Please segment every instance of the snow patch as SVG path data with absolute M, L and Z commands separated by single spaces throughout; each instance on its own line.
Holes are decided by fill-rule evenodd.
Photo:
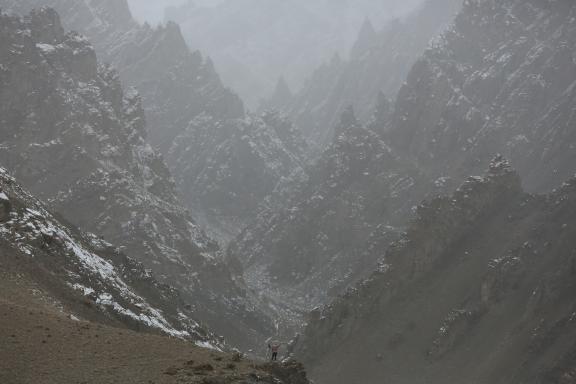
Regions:
M 56 47 L 52 45 L 43 43 L 38 43 L 40 44 L 36 44 L 36 47 L 42 51 L 42 52 L 47 54 L 52 53 L 56 51 Z
M 195 345 L 200 347 L 209 349 L 214 350 L 220 352 L 222 352 L 222 350 L 208 342 L 204 341 L 197 341 L 196 340 Z

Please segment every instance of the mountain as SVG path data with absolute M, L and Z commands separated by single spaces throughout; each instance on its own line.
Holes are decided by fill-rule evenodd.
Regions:
M 176 176 L 177 183 L 181 186 L 182 194 L 203 226 L 225 242 L 236 236 L 256 215 L 260 206 L 282 181 L 303 170 L 307 159 L 307 145 L 300 136 L 300 132 L 286 119 L 278 113 L 266 112 L 258 116 L 250 116 L 244 119 L 228 120 L 218 120 L 208 115 L 202 115 L 192 121 L 183 133 L 176 138 L 168 156 L 168 161 Z
M 573 325 L 576 302 L 574 297 L 575 249 L 576 180 L 572 178 L 560 188 L 546 195 L 529 195 L 522 190 L 519 175 L 501 158 L 497 158 L 484 176 L 470 178 L 451 196 L 437 198 L 422 204 L 403 238 L 388 249 L 378 249 L 386 254 L 379 271 L 323 309 L 314 311 L 296 353 L 308 362 L 314 379 L 320 382 L 343 383 L 355 382 L 380 383 L 383 377 L 398 383 L 428 382 L 525 383 L 567 383 L 574 378 L 576 338 Z
M 359 118 L 364 124 L 372 119 L 378 93 L 382 93 L 392 100 L 405 81 L 411 67 L 425 50 L 432 39 L 451 23 L 455 14 L 461 7 L 462 0 L 442 0 L 440 1 L 426 1 L 404 19 L 389 21 L 381 31 L 377 31 L 369 19 L 365 20 L 355 43 L 351 47 L 349 59 L 343 60 L 338 56 L 318 67 L 299 91 L 279 108 L 287 114 L 303 132 L 305 136 L 322 148 L 330 144 L 340 113 L 352 104 Z
M 21 3 L 3 0 L 4 6 L 13 11 L 19 11 L 46 4 L 54 6 L 62 12 L 65 25 L 82 31 L 95 40 L 96 51 L 118 68 L 122 82 L 136 86 L 141 95 L 147 121 L 148 139 L 165 154 L 171 151 L 168 164 L 178 183 L 179 192 L 197 220 L 212 234 L 224 243 L 255 216 L 254 205 L 264 199 L 273 190 L 280 178 L 296 171 L 303 159 L 303 148 L 291 148 L 291 141 L 299 140 L 297 131 L 287 126 L 279 141 L 275 128 L 262 119 L 257 123 L 245 122 L 252 119 L 244 116 L 242 102 L 234 95 L 224 88 L 209 59 L 204 60 L 199 52 L 190 53 L 177 25 L 172 23 L 156 28 L 134 22 L 129 12 L 121 12 L 124 16 L 121 23 L 114 22 L 115 7 L 128 8 L 115 2 L 95 2 L 85 1 L 69 4 L 64 0 L 29 0 Z M 254 129 L 242 129 L 252 143 L 259 143 L 262 154 L 264 139 L 275 142 L 277 147 L 271 151 L 284 158 L 281 169 L 276 169 L 276 163 L 267 159 L 260 168 L 265 177 L 259 176 L 257 193 L 246 190 L 247 173 L 256 173 L 240 163 L 224 181 L 220 175 L 204 173 L 208 160 L 210 167 L 226 167 L 226 155 L 221 152 L 226 148 L 235 153 L 247 152 L 239 137 L 228 139 L 226 127 L 245 127 Z M 195 126 L 203 120 L 204 139 L 200 140 L 193 136 Z M 240 190 L 229 183 L 232 179 L 241 181 Z M 192 184 L 201 177 L 205 184 Z M 202 158 L 194 155 L 199 151 L 203 152 Z M 221 161 L 225 163 L 215 165 L 213 161 Z M 247 202 L 243 210 L 237 209 Z M 288 132 L 294 137 L 285 137 Z M 271 152 L 263 155 L 270 157 Z
M 402 17 L 422 0 L 355 0 L 318 0 L 314 1 L 298 0 L 285 1 L 275 0 L 224 0 L 211 5 L 203 5 L 197 1 L 184 2 L 179 6 L 169 7 L 166 11 L 166 20 L 176 22 L 182 26 L 183 35 L 191 46 L 209 54 L 215 61 L 224 81 L 239 93 L 250 109 L 255 110 L 262 98 L 272 93 L 278 77 L 284 76 L 290 87 L 299 88 L 309 73 L 336 52 L 343 54 L 352 45 L 363 21 L 369 16 L 378 26 L 395 17 Z
M 126 0 L 1 0 L 0 5 L 4 10 L 24 14 L 35 8 L 46 6 L 56 9 L 61 16 L 65 29 L 77 31 L 86 36 L 93 44 L 101 60 L 111 64 L 117 69 L 124 84 L 137 88 L 141 95 L 148 123 L 149 138 L 152 144 L 160 149 L 164 154 L 168 151 L 174 138 L 200 113 L 208 113 L 216 118 L 222 119 L 243 117 L 244 109 L 242 101 L 233 93 L 224 87 L 209 58 L 205 58 L 198 52 L 191 52 L 183 38 L 178 25 L 171 23 L 154 28 L 147 24 L 140 25 L 133 18 Z
M 371 125 L 395 155 L 414 166 L 423 175 L 448 189 L 480 170 L 498 151 L 507 155 L 518 172 L 513 172 L 506 162 L 496 160 L 485 177 L 469 179 L 451 198 L 438 198 L 422 206 L 404 238 L 389 247 L 389 241 L 369 241 L 365 252 L 381 255 L 379 270 L 322 310 L 314 311 L 298 353 L 313 368 L 312 377 L 339 384 L 360 379 L 368 384 L 389 377 L 396 381 L 510 383 L 570 382 L 574 376 L 574 335 L 570 324 L 574 313 L 572 265 L 574 242 L 571 217 L 574 207 L 574 130 L 569 128 L 573 114 L 573 94 L 576 66 L 572 58 L 576 5 L 563 1 L 506 1 L 466 1 L 451 27 L 416 61 L 392 108 Z M 543 191 L 544 195 L 531 195 L 521 190 L 520 178 L 528 192 Z M 551 193 L 566 180 L 570 181 Z
M 0 381 L 11 384 L 88 382 L 93 383 L 147 383 L 170 384 L 176 382 L 238 384 L 252 383 L 275 384 L 309 384 L 302 366 L 295 362 L 265 363 L 239 358 L 238 354 L 213 351 L 171 338 L 138 333 L 87 322 L 71 320 L 48 306 L 35 303 L 32 308 L 22 307 L 20 300 L 17 304 L 0 301 L 0 310 L 4 313 L 0 320 L 0 336 L 6 341 L 0 351 L 1 364 Z
M 298 313 L 307 312 L 320 305 L 349 285 L 375 268 L 381 255 L 364 253 L 364 244 L 372 239 L 383 237 L 392 242 L 411 213 L 411 208 L 434 186 L 415 167 L 396 156 L 376 132 L 360 124 L 351 108 L 342 115 L 334 141 L 317 162 L 306 171 L 304 177 L 288 185 L 282 202 L 260 211 L 257 220 L 246 228 L 229 247 L 228 253 L 243 262 L 247 283 L 271 298 L 279 306 L 287 306 L 292 312 L 291 317 L 298 318 Z
M 12 384 L 82 382 L 142 382 L 173 383 L 175 379 L 193 383 L 240 383 L 255 382 L 285 384 L 308 384 L 303 367 L 294 361 L 272 365 L 247 360 L 239 353 L 222 352 L 228 348 L 214 335 L 201 326 L 191 317 L 192 309 L 174 288 L 156 281 L 149 270 L 125 255 L 117 248 L 93 234 L 83 233 L 58 215 L 50 212 L 45 205 L 20 186 L 5 169 L 0 168 L 0 337 L 4 340 L 0 353 L 0 382 Z
M 451 25 L 413 66 L 395 101 L 390 104 L 382 93 L 376 98 L 376 120 L 364 125 L 346 109 L 342 121 L 335 129 L 335 137 L 307 178 L 293 188 L 281 206 L 264 212 L 238 238 L 228 251 L 244 263 L 248 284 L 259 286 L 262 281 L 269 283 L 267 294 L 297 310 L 310 309 L 357 280 L 384 258 L 383 252 L 371 252 L 364 244 L 371 244 L 375 250 L 383 250 L 406 225 L 413 214 L 411 209 L 424 199 L 453 190 L 470 175 L 482 173 L 482 164 L 487 164 L 498 153 L 505 154 L 520 174 L 528 191 L 550 191 L 576 173 L 574 157 L 573 100 L 576 65 L 572 57 L 576 6 L 568 2 L 559 1 L 547 3 L 511 1 L 467 1 Z
M 54 6 L 61 14 L 65 26 L 86 34 L 94 44 L 97 54 L 117 69 L 123 83 L 135 87 L 141 96 L 147 123 L 147 140 L 170 160 L 168 165 L 177 182 L 179 193 L 195 218 L 213 235 L 224 243 L 255 216 L 254 202 L 260 202 L 273 190 L 280 178 L 296 171 L 303 159 L 306 143 L 298 143 L 303 148 L 292 148 L 292 141 L 302 141 L 297 130 L 287 126 L 279 138 L 275 127 L 289 122 L 271 123 L 272 118 L 259 120 L 245 115 L 242 100 L 223 86 L 211 60 L 189 50 L 178 26 L 173 21 L 153 29 L 148 24 L 140 25 L 133 20 L 125 1 L 106 1 L 30 0 L 22 1 L 0 0 L 0 4 L 13 11 L 21 11 L 40 5 Z M 225 127 L 237 127 L 250 137 L 249 141 L 260 146 L 257 156 L 269 156 L 259 168 L 264 176 L 259 176 L 258 185 L 253 185 L 256 193 L 246 190 L 248 173 L 256 173 L 244 164 L 231 168 L 227 181 L 207 170 L 205 166 L 225 168 L 228 160 L 222 151 L 226 149 L 233 153 L 245 153 L 246 149 L 240 137 L 229 138 L 230 129 Z M 272 153 L 282 157 L 282 166 L 277 169 L 275 162 L 270 160 Z M 274 142 L 275 148 L 265 155 L 264 140 Z M 203 132 L 201 140 L 194 136 L 199 121 Z M 239 186 L 229 183 L 233 179 L 241 182 Z M 119 23 L 117 13 L 124 15 Z M 204 181 L 198 185 L 199 177 Z M 237 208 L 245 205 L 241 212 Z M 220 165 L 214 161 L 224 161 Z
M 405 86 L 400 90 L 392 120 L 379 124 L 391 146 L 404 153 L 429 173 L 441 177 L 453 177 L 460 180 L 466 175 L 478 173 L 496 152 L 504 154 L 521 174 L 529 191 L 547 191 L 557 186 L 574 174 L 574 130 L 568 128 L 573 122 L 573 107 L 576 66 L 572 56 L 576 26 L 573 19 L 576 9 L 571 2 L 556 1 L 545 4 L 538 1 L 467 1 L 450 29 L 424 55 L 412 68 Z
M 40 9 L 23 18 L 2 15 L 0 47 L 0 161 L 31 191 L 49 204 L 51 210 L 61 213 L 65 219 L 84 230 L 90 231 L 123 248 L 127 254 L 151 269 L 162 283 L 168 282 L 180 290 L 185 301 L 189 302 L 196 319 L 210 324 L 211 328 L 228 338 L 229 342 L 249 349 L 261 336 L 272 332 L 272 321 L 258 311 L 237 270 L 229 267 L 216 243 L 204 234 L 179 202 L 174 182 L 162 158 L 146 143 L 145 118 L 138 94 L 133 90 L 124 93 L 117 73 L 109 67 L 98 63 L 94 49 L 85 38 L 74 32 L 66 33 L 60 24 L 58 14 L 51 9 Z
M 5 280 L 8 284 L 14 279 L 31 281 L 38 291 L 44 293 L 62 311 L 78 317 L 115 326 L 164 334 L 196 342 L 200 345 L 211 345 L 215 349 L 221 346 L 217 338 L 199 325 L 191 315 L 190 306 L 185 303 L 175 289 L 160 283 L 140 264 L 124 255 L 120 250 L 104 240 L 92 234 L 84 233 L 49 211 L 45 205 L 20 186 L 5 169 L 0 168 L 0 249 L 2 272 L 11 275 Z M 16 298 L 24 293 L 17 290 L 4 298 Z

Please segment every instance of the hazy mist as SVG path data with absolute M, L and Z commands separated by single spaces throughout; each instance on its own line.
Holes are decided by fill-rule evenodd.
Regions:
M 346 59 L 349 50 L 357 37 L 363 22 L 367 19 L 371 21 L 376 29 L 383 29 L 389 20 L 403 17 L 419 5 L 422 0 L 359 0 L 355 1 L 337 0 L 293 0 L 289 1 L 271 0 L 229 0 L 181 1 L 177 0 L 155 1 L 134 0 L 130 3 L 137 17 L 154 22 L 161 20 L 165 8 L 169 6 L 166 19 L 178 22 L 189 45 L 194 49 L 198 49 L 212 58 L 225 83 L 239 93 L 250 108 L 255 109 L 261 100 L 270 96 L 278 80 L 282 75 L 293 90 L 298 90 L 315 68 L 329 61 L 335 53 Z
M 576 384 L 576 0 L 0 0 L 0 384 L 86 383 L 223 384 Z

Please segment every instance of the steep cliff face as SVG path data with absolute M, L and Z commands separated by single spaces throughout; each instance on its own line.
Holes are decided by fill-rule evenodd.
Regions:
M 371 22 L 366 20 L 355 43 L 350 52 L 350 58 L 344 61 L 336 58 L 317 69 L 301 90 L 287 103 L 280 106 L 295 122 L 310 139 L 322 147 L 329 144 L 333 135 L 333 128 L 337 125 L 339 114 L 350 105 L 354 106 L 359 119 L 366 124 L 373 116 L 377 95 L 381 92 L 387 97 L 393 99 L 404 82 L 412 66 L 419 56 L 424 52 L 430 41 L 452 22 L 454 16 L 461 6 L 462 0 L 426 1 L 411 15 L 404 20 L 391 22 L 380 31 L 376 31 Z
M 154 28 L 146 24 L 140 25 L 132 19 L 127 0 L 1 0 L 0 5 L 4 10 L 24 14 L 35 8 L 46 6 L 52 7 L 58 11 L 66 29 L 77 31 L 87 36 L 94 45 L 99 57 L 105 62 L 111 63 L 119 72 L 121 78 L 125 84 L 136 87 L 140 92 L 147 115 L 149 136 L 152 144 L 159 147 L 162 152 L 167 152 L 176 136 L 187 126 L 189 121 L 202 112 L 211 114 L 216 118 L 241 118 L 244 112 L 242 102 L 238 97 L 223 86 L 210 60 L 203 58 L 199 52 L 192 53 L 186 44 L 177 25 L 173 23 Z
M 576 339 L 573 323 L 576 304 L 574 297 L 575 225 L 573 216 L 576 209 L 576 184 L 573 178 L 560 189 L 546 196 L 533 196 L 522 192 L 519 176 L 501 159 L 496 159 L 484 177 L 470 179 L 450 197 L 440 197 L 419 206 L 417 216 L 401 241 L 387 249 L 385 259 L 378 272 L 322 310 L 313 313 L 297 353 L 314 368 L 312 376 L 321 382 L 342 383 L 356 382 L 377 383 L 386 378 L 398 383 L 425 382 L 438 383 L 450 381 L 488 383 L 524 382 L 528 383 L 563 382 L 573 376 Z
M 548 190 L 574 174 L 574 131 L 567 128 L 572 122 L 576 65 L 573 55 L 576 38 L 575 5 L 566 1 L 467 1 L 454 24 L 412 69 L 407 82 L 399 94 L 392 123 L 382 125 L 389 135 L 391 146 L 408 154 L 424 168 L 436 175 L 461 177 L 478 171 L 495 152 L 504 153 L 521 173 L 529 190 Z
M 202 218 L 201 223 L 223 241 L 230 240 L 253 219 L 266 198 L 271 194 L 282 180 L 303 169 L 306 159 L 307 145 L 302 139 L 298 130 L 287 120 L 277 113 L 266 112 L 259 116 L 255 116 L 240 120 L 218 120 L 203 114 L 191 122 L 185 132 L 177 137 L 169 154 L 168 159 L 185 199 L 190 202 L 192 209 L 196 216 Z
M 62 213 L 67 220 L 124 247 L 127 253 L 153 270 L 161 281 L 168 281 L 178 287 L 193 306 L 193 311 L 199 320 L 211 323 L 215 330 L 231 337 L 230 341 L 237 344 L 248 343 L 254 330 L 267 329 L 266 316 L 258 316 L 239 279 L 224 264 L 217 245 L 202 232 L 179 203 L 175 191 L 175 185 L 161 157 L 146 143 L 144 115 L 137 92 L 124 93 L 117 74 L 108 67 L 99 65 L 92 46 L 77 33 L 65 33 L 55 12 L 49 9 L 32 12 L 26 19 L 2 15 L 0 49 L 0 131 L 2 135 L 0 159 L 26 187 L 49 203 L 51 208 Z

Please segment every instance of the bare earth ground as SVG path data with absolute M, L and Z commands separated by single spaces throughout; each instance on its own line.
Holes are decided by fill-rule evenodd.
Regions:
M 125 329 L 88 322 L 74 320 L 32 280 L 25 270 L 4 258 L 0 258 L 0 384 L 49 384 L 144 383 L 148 384 L 179 383 L 249 383 L 268 376 L 261 368 L 246 360 L 235 362 L 232 355 L 199 348 L 187 342 L 167 337 L 133 332 Z

